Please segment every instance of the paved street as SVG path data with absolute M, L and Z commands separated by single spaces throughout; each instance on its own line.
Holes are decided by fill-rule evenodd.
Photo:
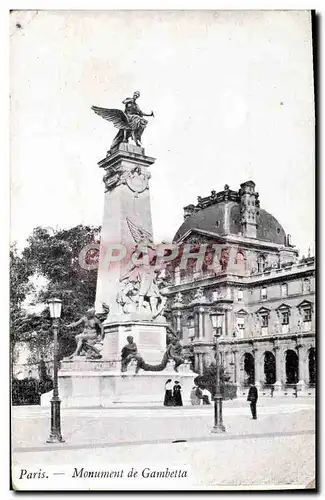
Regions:
M 92 466 L 119 464 L 187 464 L 191 471 L 191 487 L 226 487 L 237 486 L 306 485 L 315 478 L 315 433 L 314 398 L 290 398 L 268 399 L 260 399 L 258 407 L 258 421 L 251 420 L 248 402 L 241 400 L 224 402 L 224 421 L 227 433 L 220 435 L 211 434 L 213 419 L 213 407 L 149 408 L 63 409 L 62 414 L 62 434 L 66 442 L 58 445 L 46 444 L 50 422 L 48 408 L 32 407 L 14 407 L 12 413 L 13 463 L 22 467 L 26 464 L 47 466 L 56 464 Z M 172 443 L 181 440 L 186 442 Z

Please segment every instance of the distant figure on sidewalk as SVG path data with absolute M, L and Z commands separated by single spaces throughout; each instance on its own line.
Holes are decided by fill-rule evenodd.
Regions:
M 257 419 L 257 412 L 256 408 L 258 397 L 258 391 L 255 385 L 253 384 L 251 384 L 248 394 L 247 399 L 250 403 L 250 405 L 252 416 L 253 419 Z
M 176 380 L 174 385 L 173 392 L 173 396 L 174 406 L 183 406 L 181 393 L 182 389 L 180 383 L 177 381 Z
M 164 406 L 173 406 L 173 386 L 172 379 L 168 379 L 165 384 L 165 391 Z
M 202 395 L 202 391 L 195 385 L 194 385 L 191 390 L 190 396 L 191 404 L 194 405 L 200 405 L 201 403 Z
M 209 390 L 205 388 L 202 391 L 202 393 L 203 405 L 207 405 L 211 404 L 211 394 Z

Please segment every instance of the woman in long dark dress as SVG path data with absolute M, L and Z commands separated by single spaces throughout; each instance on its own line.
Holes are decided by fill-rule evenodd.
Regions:
M 171 379 L 168 379 L 165 384 L 165 391 L 164 406 L 173 406 L 173 392 L 172 390 L 173 388 Z
M 177 381 L 175 381 L 175 384 L 173 390 L 173 396 L 174 406 L 183 406 L 182 397 L 181 393 L 182 389 L 180 383 Z

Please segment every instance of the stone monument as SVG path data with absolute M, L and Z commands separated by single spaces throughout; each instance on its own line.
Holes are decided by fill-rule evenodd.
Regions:
M 163 281 L 153 238 L 149 188 L 150 168 L 156 160 L 146 155 L 140 141 L 147 122 L 142 116 L 154 116 L 142 112 L 136 102 L 140 94 L 135 91 L 133 98 L 124 99 L 125 111 L 92 107 L 95 112 L 115 125 L 119 130 L 105 158 L 97 164 L 103 169 L 104 195 L 104 212 L 102 226 L 95 307 L 96 316 L 107 315 L 99 328 L 102 344 L 100 356 L 80 356 L 82 336 L 78 336 L 79 347 L 71 358 L 62 360 L 59 377 L 62 406 L 107 406 L 115 403 L 126 404 L 162 404 L 164 395 L 164 384 L 168 378 L 177 379 L 183 387 L 183 399 L 185 403 L 190 401 L 190 393 L 196 374 L 192 372 L 188 361 L 182 357 L 182 348 L 180 340 L 167 324 L 163 312 L 166 299 L 161 291 Z M 128 143 L 131 137 L 136 144 Z

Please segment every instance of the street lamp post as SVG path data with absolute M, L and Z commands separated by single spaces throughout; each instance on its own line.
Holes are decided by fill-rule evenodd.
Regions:
M 61 315 L 62 300 L 55 298 L 48 301 L 50 312 L 50 314 L 53 321 L 54 343 L 54 364 L 53 387 L 53 395 L 51 401 L 51 429 L 49 437 L 46 442 L 49 443 L 53 443 L 64 442 L 61 433 L 61 427 L 60 408 L 61 402 L 59 397 L 58 380 L 58 331 L 59 319 Z
M 219 338 L 222 333 L 222 328 L 221 324 L 222 320 L 222 313 L 213 310 L 210 314 L 211 321 L 214 333 L 215 345 L 216 374 L 216 384 L 214 400 L 214 425 L 210 432 L 217 433 L 226 432 L 225 426 L 223 425 L 222 404 L 222 396 L 220 390 L 220 378 L 219 347 Z

